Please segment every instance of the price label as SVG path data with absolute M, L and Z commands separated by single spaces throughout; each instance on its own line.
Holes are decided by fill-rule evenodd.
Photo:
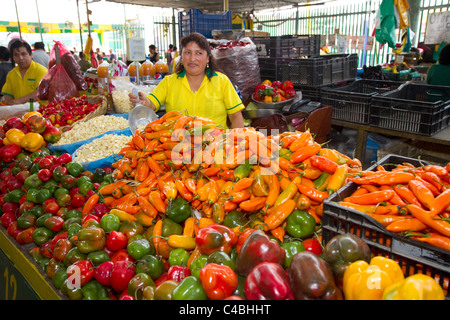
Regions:
M 1 249 L 0 251 L 0 300 L 39 300 L 39 297 L 36 293 L 31 287 L 21 273 L 19 272 L 11 261 Z
M 146 59 L 145 39 L 141 38 L 127 38 L 127 59 L 131 61 L 141 61 Z

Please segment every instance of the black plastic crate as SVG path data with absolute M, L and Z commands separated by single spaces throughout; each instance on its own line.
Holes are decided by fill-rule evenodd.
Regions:
M 400 82 L 362 79 L 364 80 L 357 80 L 351 84 L 337 88 L 324 88 L 321 93 L 321 101 L 324 105 L 331 106 L 333 111 L 332 116 L 333 119 L 343 120 L 356 123 L 365 124 L 369 124 L 370 110 L 371 100 L 374 95 L 386 93 L 396 89 L 404 83 Z
M 336 54 L 317 57 L 313 57 L 306 59 L 299 59 L 290 63 L 286 66 L 283 67 L 282 76 L 282 81 L 289 80 L 293 82 L 294 86 L 319 86 L 328 85 L 351 80 L 355 80 L 357 75 L 357 70 L 358 58 L 357 54 Z
M 263 37 L 254 37 L 253 40 L 255 44 L 264 44 L 267 56 L 274 58 L 297 58 L 313 56 L 320 54 L 320 35 L 287 35 L 283 36 L 275 36 L 267 38 Z
M 397 261 L 401 267 L 406 277 L 418 273 L 426 274 L 436 279 L 446 293 L 446 300 L 450 299 L 448 288 L 450 277 L 450 252 L 446 250 L 424 243 L 414 240 L 386 230 L 384 226 L 369 216 L 362 212 L 346 207 L 341 206 L 337 203 L 346 197 L 351 195 L 358 187 L 357 183 L 350 182 L 340 189 L 334 194 L 324 201 L 324 207 L 322 221 L 322 235 L 324 244 L 328 243 L 335 235 L 346 233 L 351 233 L 356 235 L 363 239 L 371 249 L 372 255 L 377 256 L 381 255 Z M 366 170 L 374 171 L 378 165 L 383 165 L 388 170 L 394 168 L 396 164 L 407 162 L 417 167 L 428 163 L 411 158 L 394 155 L 388 155 Z
M 450 87 L 442 86 L 434 86 L 409 82 L 404 84 L 397 89 L 385 94 L 377 95 L 372 97 L 370 116 L 370 125 L 393 130 L 417 134 L 430 136 L 440 131 L 448 126 L 448 118 L 450 115 Z
M 180 38 L 189 34 L 193 32 L 197 32 L 203 35 L 208 38 L 212 38 L 212 30 L 228 30 L 232 29 L 232 15 L 231 11 L 227 11 L 219 14 L 208 14 L 204 13 L 200 10 L 195 8 L 184 12 L 179 12 L 178 20 L 179 24 L 179 32 Z
M 277 59 L 265 57 L 259 57 L 258 59 L 260 70 L 260 75 L 262 80 L 266 80 L 274 81 L 278 80 L 281 81 L 282 75 L 283 66 L 287 65 L 294 60 L 290 59 Z

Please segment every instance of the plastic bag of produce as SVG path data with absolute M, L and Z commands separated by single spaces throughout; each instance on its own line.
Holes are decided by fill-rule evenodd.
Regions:
M 112 65 L 112 76 L 128 76 L 129 74 L 127 67 L 127 66 L 123 61 L 119 60 L 115 60 L 111 65 Z
M 111 79 L 111 82 L 114 88 L 111 93 L 114 105 L 115 111 L 118 113 L 129 113 L 134 107 L 129 98 L 129 93 L 131 93 L 133 88 L 137 88 L 139 92 L 143 92 L 146 95 L 150 94 L 156 86 L 139 86 L 134 84 L 126 79 Z
M 48 102 L 59 101 L 69 99 L 73 97 L 80 97 L 76 87 L 74 83 L 70 77 L 67 73 L 62 64 L 57 64 L 51 68 L 56 70 L 53 73 L 49 84 L 48 93 Z
M 72 54 L 63 43 L 54 40 L 55 44 L 50 53 L 49 65 L 49 69 L 56 64 L 56 58 L 55 49 L 56 45 L 58 45 L 61 61 L 62 64 L 67 73 L 75 84 L 77 90 L 84 91 L 88 89 L 88 86 L 81 72 L 80 65 L 76 61 Z
M 218 71 L 223 73 L 229 77 L 233 84 L 237 86 L 241 93 L 244 104 L 250 101 L 255 87 L 261 82 L 258 56 L 255 45 L 250 38 L 246 37 L 236 40 L 210 40 L 210 44 L 212 47 L 212 55 L 215 59 L 216 66 Z

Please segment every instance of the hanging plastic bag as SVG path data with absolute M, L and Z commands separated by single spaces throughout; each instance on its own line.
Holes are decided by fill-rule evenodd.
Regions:
M 408 0 L 395 0 L 395 4 L 398 10 L 399 20 L 399 28 L 402 29 L 409 27 L 409 11 L 408 13 L 409 5 L 407 1 Z
M 129 73 L 127 69 L 127 65 L 120 60 L 116 60 L 111 64 L 112 68 L 112 76 L 128 76 L 129 74 Z
M 378 19 L 377 25 L 375 31 L 377 41 L 382 44 L 386 44 L 387 43 L 389 47 L 394 49 L 396 46 L 396 35 L 395 31 L 396 29 L 396 21 L 394 4 L 394 0 L 383 0 L 377 13 Z
M 62 64 L 58 64 L 53 67 L 56 69 L 50 83 L 49 89 L 48 100 L 50 102 L 56 101 L 60 101 L 74 97 L 79 97 L 79 94 L 75 86 L 75 85 L 70 77 L 67 73 Z
M 77 90 L 86 91 L 88 88 L 87 84 L 81 72 L 80 65 L 76 61 L 72 54 L 63 43 L 54 40 L 55 44 L 50 53 L 49 65 L 49 69 L 56 64 L 55 48 L 57 44 L 59 49 L 61 59 L 61 63 L 65 70 L 72 80 L 75 85 Z

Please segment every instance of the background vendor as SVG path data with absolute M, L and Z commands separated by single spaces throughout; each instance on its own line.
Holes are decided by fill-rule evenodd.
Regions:
M 138 102 L 157 111 L 164 104 L 167 112 L 178 110 L 188 115 L 203 117 L 213 120 L 218 127 L 227 128 L 227 119 L 231 124 L 232 128 L 244 127 L 244 123 L 241 111 L 244 106 L 229 78 L 222 73 L 215 71 L 214 60 L 211 55 L 211 50 L 207 39 L 199 33 L 193 33 L 181 38 L 181 58 L 175 68 L 175 72 L 163 79 L 150 95 L 146 96 L 140 92 L 138 97 L 130 93 L 130 99 L 133 104 Z
M 447 44 L 441 51 L 439 54 L 439 60 L 435 65 L 431 66 L 427 74 L 427 83 L 431 85 L 450 86 L 450 44 Z
M 32 52 L 29 44 L 21 40 L 17 40 L 12 44 L 10 49 L 13 59 L 17 65 L 7 74 L 6 81 L 1 91 L 3 96 L 2 101 L 6 104 L 10 105 L 17 104 L 22 104 L 27 102 L 31 99 L 36 100 L 37 89 L 41 80 L 47 72 L 48 69 L 32 60 Z

